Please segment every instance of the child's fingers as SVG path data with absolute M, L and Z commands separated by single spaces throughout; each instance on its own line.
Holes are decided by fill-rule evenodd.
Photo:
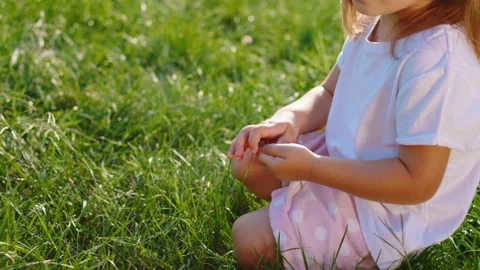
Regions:
M 261 139 L 270 138 L 274 138 L 278 136 L 281 131 L 277 127 L 273 126 L 261 126 L 253 129 L 250 133 L 248 140 L 249 145 L 252 150 L 252 153 L 257 153 L 259 148 L 259 144 Z
M 257 157 L 258 161 L 263 165 L 268 168 L 270 168 L 272 162 L 273 157 L 261 152 L 260 152 Z
M 235 139 L 230 145 L 229 149 L 227 153 L 227 157 L 229 158 L 233 158 L 235 154 Z
M 286 153 L 287 153 L 289 145 L 283 144 L 268 144 L 261 148 L 261 153 L 263 153 L 269 156 L 283 158 L 285 154 Z
M 257 157 L 257 158 L 259 162 L 260 163 L 264 166 L 271 170 L 281 159 L 277 157 L 271 156 L 260 151 Z
M 258 145 L 262 137 L 262 132 L 263 128 L 261 127 L 257 128 L 255 128 L 250 134 L 248 141 L 249 144 L 253 154 L 257 153 L 258 151 Z
M 237 155 L 237 147 L 238 144 L 240 133 L 232 142 L 229 149 L 227 156 L 229 158 L 235 158 Z
M 236 158 L 242 159 L 244 155 L 245 149 L 248 148 L 247 139 L 249 135 L 252 128 L 252 126 L 247 126 L 241 130 L 231 144 L 228 152 L 227 155 L 228 158 L 233 158 L 238 157 Z
M 229 150 L 228 154 L 227 152 L 227 158 L 231 159 L 234 158 L 235 154 L 236 153 L 232 150 Z
M 236 157 L 240 159 L 243 159 L 245 149 L 246 149 L 247 138 L 250 132 L 248 131 L 242 131 L 235 140 L 236 141 L 234 147 L 235 151 L 234 153 L 234 157 Z
M 280 144 L 285 144 L 294 142 L 295 140 L 292 135 L 288 133 L 284 133 L 278 140 L 277 143 Z

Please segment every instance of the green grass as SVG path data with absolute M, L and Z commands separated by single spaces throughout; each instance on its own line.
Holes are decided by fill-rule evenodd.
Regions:
M 2 0 L 0 7 L 0 268 L 21 269 L 28 268 L 215 269 L 238 268 L 232 252 L 230 226 L 237 217 L 264 204 L 251 195 L 231 176 L 225 155 L 229 142 L 242 126 L 260 121 L 320 82 L 334 63 L 343 43 L 336 1 L 161 0 L 125 1 L 85 0 L 70 1 L 64 0 Z M 480 198 L 477 194 L 469 216 L 452 238 L 427 250 L 405 267 L 416 269 L 444 268 L 480 269 Z

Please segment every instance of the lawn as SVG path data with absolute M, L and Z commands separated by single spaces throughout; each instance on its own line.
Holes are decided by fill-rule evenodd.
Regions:
M 1 0 L 0 8 L 0 269 L 48 268 L 163 269 L 238 269 L 232 250 L 230 228 L 235 218 L 266 203 L 251 196 L 231 175 L 225 154 L 229 143 L 242 126 L 258 122 L 272 114 L 279 106 L 289 103 L 320 82 L 335 61 L 343 42 L 337 1 L 233 0 Z M 404 265 L 404 269 L 480 269 L 480 196 L 477 195 L 469 216 L 453 237 L 429 249 Z

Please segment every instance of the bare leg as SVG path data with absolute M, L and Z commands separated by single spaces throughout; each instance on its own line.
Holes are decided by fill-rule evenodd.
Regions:
M 237 219 L 233 225 L 232 232 L 235 255 L 241 266 L 247 269 L 255 269 L 260 258 L 263 261 L 275 262 L 276 258 L 276 242 L 270 225 L 269 214 L 269 205 L 256 211 L 248 213 Z
M 232 160 L 232 169 L 233 175 L 247 187 L 247 189 L 258 197 L 267 200 L 271 200 L 271 192 L 282 187 L 281 181 L 275 178 L 271 173 L 271 172 L 258 162 L 257 156 L 252 154 L 250 149 L 247 149 L 244 155 L 244 159 L 240 161 L 235 159 Z

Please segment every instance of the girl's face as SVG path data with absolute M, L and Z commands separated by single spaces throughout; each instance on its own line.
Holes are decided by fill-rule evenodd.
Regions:
M 424 6 L 432 2 L 434 0 L 352 0 L 355 7 L 359 13 L 370 16 L 375 16 L 395 14 L 407 9 Z

